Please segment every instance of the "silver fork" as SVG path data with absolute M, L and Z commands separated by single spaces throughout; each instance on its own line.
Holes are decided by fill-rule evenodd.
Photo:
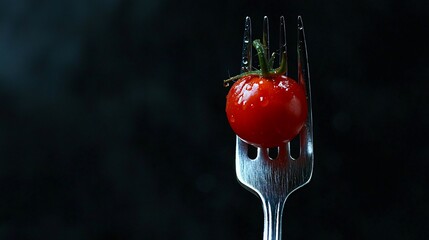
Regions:
M 268 149 L 257 148 L 257 155 L 255 159 L 251 159 L 248 154 L 249 146 L 238 137 L 236 137 L 236 170 L 237 178 L 242 185 L 247 189 L 260 197 L 262 201 L 264 216 L 264 227 L 263 240 L 280 240 L 281 236 L 282 216 L 284 205 L 288 196 L 294 191 L 309 182 L 311 178 L 313 169 L 313 139 L 311 98 L 310 81 L 308 68 L 307 53 L 304 29 L 301 16 L 298 16 L 298 37 L 297 42 L 298 64 L 298 82 L 305 86 L 308 105 L 308 117 L 304 126 L 299 135 L 300 150 L 298 157 L 293 158 L 290 153 L 290 143 L 278 147 L 276 159 L 271 159 Z M 252 66 L 252 40 L 251 21 L 250 17 L 246 17 L 243 43 L 242 62 L 241 72 L 251 71 Z M 286 50 L 286 37 L 285 20 L 283 16 L 280 19 L 280 53 Z M 269 27 L 268 18 L 264 16 L 263 29 L 263 40 L 269 47 Z M 267 53 L 269 57 L 269 48 Z

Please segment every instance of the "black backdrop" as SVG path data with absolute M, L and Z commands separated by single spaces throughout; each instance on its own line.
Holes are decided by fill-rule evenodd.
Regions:
M 312 86 L 315 141 L 315 166 L 312 181 L 289 198 L 286 205 L 283 225 L 284 239 L 427 239 L 429 231 L 429 194 L 426 186 L 429 152 L 427 148 L 428 120 L 427 96 L 429 71 L 428 55 L 429 1 L 405 1 L 371 0 L 357 1 L 175 1 L 171 0 L 41 1 L 20 0 L 0 2 L 0 239 L 224 239 L 262 239 L 262 212 L 260 200 L 237 184 L 234 169 L 234 135 L 228 126 L 224 112 L 225 96 L 228 90 L 222 86 L 222 80 L 239 72 L 244 17 L 252 17 L 255 36 L 260 32 L 263 15 L 270 16 L 273 31 L 277 29 L 277 19 L 281 14 L 287 18 L 289 49 L 295 45 L 297 15 L 303 16 L 308 42 Z

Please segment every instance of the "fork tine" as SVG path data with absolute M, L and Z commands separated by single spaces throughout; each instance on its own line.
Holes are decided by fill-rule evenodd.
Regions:
M 251 71 L 252 69 L 252 32 L 251 19 L 248 15 L 245 19 L 245 24 L 243 38 L 243 42 L 241 62 L 241 73 Z M 249 146 L 237 136 L 236 137 L 236 150 L 237 156 L 236 156 L 238 167 L 239 165 L 239 161 L 243 160 L 248 158 L 248 148 Z
M 247 16 L 245 20 L 245 26 L 244 30 L 242 54 L 241 67 L 241 73 L 251 71 L 252 65 L 252 35 L 251 24 L 251 20 L 249 16 Z
M 278 153 L 278 158 L 281 159 L 291 160 L 293 158 L 290 155 L 290 143 L 287 143 L 283 146 L 279 146 Z
M 280 26 L 279 33 L 279 55 L 278 62 L 279 66 L 283 57 L 282 53 L 287 51 L 286 32 L 286 27 L 285 20 L 284 16 L 281 16 L 280 19 L 279 28 Z M 290 144 L 289 142 L 284 146 L 280 146 L 279 151 L 279 156 L 284 159 L 291 159 L 290 152 Z M 285 55 L 286 59 L 287 61 L 287 55 Z M 286 71 L 286 76 L 288 72 L 289 71 Z
M 243 141 L 237 136 L 236 137 L 236 159 L 237 169 L 240 169 L 238 168 L 241 164 L 240 161 L 242 161 L 246 159 L 248 159 L 248 144 Z
M 268 59 L 269 59 L 270 55 L 270 47 L 269 30 L 269 20 L 267 16 L 264 16 L 263 23 L 263 43 L 266 48 L 265 51 L 265 58 Z
M 300 154 L 300 159 L 306 159 L 312 166 L 313 162 L 313 131 L 312 106 L 311 95 L 310 78 L 309 71 L 308 56 L 306 42 L 305 37 L 304 28 L 301 16 L 298 16 L 298 39 L 297 43 L 298 63 L 298 76 L 299 81 L 305 88 L 307 97 L 308 111 L 308 115 L 307 120 L 303 129 L 300 134 L 300 147 L 301 145 Z
M 283 56 L 283 54 L 281 53 L 285 52 L 287 53 L 286 33 L 286 29 L 285 20 L 284 16 L 281 16 L 280 19 L 279 40 L 279 55 L 278 63 L 279 65 L 281 61 Z M 286 72 L 286 76 L 288 74 L 287 70 Z

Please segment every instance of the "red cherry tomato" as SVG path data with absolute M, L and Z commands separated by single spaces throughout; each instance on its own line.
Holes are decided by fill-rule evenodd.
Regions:
M 233 84 L 227 96 L 226 107 L 226 112 L 229 123 L 235 133 L 244 141 L 257 147 L 262 147 L 267 148 L 279 146 L 293 139 L 300 131 L 304 124 L 307 117 L 307 102 L 304 87 L 291 78 L 283 75 L 279 75 L 267 77 L 263 77 L 259 75 L 248 75 L 241 78 Z

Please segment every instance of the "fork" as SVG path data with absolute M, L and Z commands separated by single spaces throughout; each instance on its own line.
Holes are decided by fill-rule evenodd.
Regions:
M 300 145 L 299 156 L 295 158 L 291 156 L 291 150 L 290 143 L 285 144 L 274 149 L 257 148 L 257 153 L 256 158 L 252 159 L 249 155 L 249 149 L 254 147 L 249 145 L 241 140 L 237 135 L 236 139 L 236 173 L 238 181 L 247 189 L 258 196 L 262 201 L 264 217 L 264 225 L 263 240 L 281 240 L 282 230 L 282 219 L 283 209 L 287 198 L 292 192 L 301 187 L 310 181 L 313 169 L 313 139 L 312 118 L 311 95 L 309 71 L 307 56 L 307 50 L 303 25 L 301 16 L 298 16 L 297 52 L 298 60 L 298 82 L 305 87 L 308 107 L 308 116 L 303 128 L 297 137 Z M 251 21 L 250 17 L 246 17 L 245 23 L 241 67 L 241 72 L 252 71 L 252 38 Z M 286 52 L 286 37 L 285 18 L 281 15 L 280 20 L 279 48 L 281 53 Z M 267 47 L 266 52 L 269 57 L 269 24 L 268 17 L 265 16 L 263 22 L 263 34 L 262 39 Z M 275 151 L 276 156 L 272 157 L 271 151 Z

